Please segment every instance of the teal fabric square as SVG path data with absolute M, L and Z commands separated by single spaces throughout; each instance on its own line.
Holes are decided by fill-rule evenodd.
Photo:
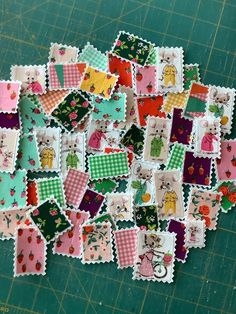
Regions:
M 21 137 L 19 145 L 18 155 L 17 160 L 17 166 L 18 166 L 23 169 L 28 170 L 34 170 L 38 169 L 42 166 L 41 165 L 39 157 L 38 148 L 35 134 L 26 134 Z
M 91 66 L 97 68 L 101 70 L 106 71 L 108 70 L 108 60 L 107 55 L 102 53 L 95 48 L 94 46 L 89 43 L 84 47 L 84 48 L 80 54 L 79 57 L 79 62 L 86 62 Z

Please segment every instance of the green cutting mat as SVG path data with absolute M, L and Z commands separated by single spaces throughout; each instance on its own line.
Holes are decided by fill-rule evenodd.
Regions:
M 197 62 L 201 64 L 201 77 L 204 82 L 232 87 L 235 83 L 236 62 L 235 55 L 236 46 L 235 31 L 236 1 L 190 0 L 106 0 L 0 0 L 0 77 L 8 80 L 10 64 L 44 64 L 47 60 L 50 42 L 64 43 L 82 47 L 88 40 L 104 51 L 110 48 L 118 30 L 123 29 L 141 36 L 159 45 L 182 46 L 186 50 L 185 61 L 193 63 Z M 235 210 L 225 214 L 220 215 L 218 231 L 207 232 L 207 247 L 203 249 L 193 249 L 186 264 L 177 263 L 175 281 L 171 284 L 140 282 L 131 280 L 131 270 L 116 270 L 116 264 L 82 266 L 79 261 L 59 256 L 53 256 L 50 252 L 48 258 L 48 273 L 46 277 L 26 277 L 13 279 L 12 269 L 13 255 L 13 241 L 0 242 L 0 313 L 61 313 L 76 314 L 113 313 L 117 314 L 126 313 L 168 313 L 187 314 L 216 313 L 236 313 L 236 219 Z

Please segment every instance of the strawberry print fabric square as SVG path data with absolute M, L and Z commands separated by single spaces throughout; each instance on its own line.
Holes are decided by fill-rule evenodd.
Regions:
M 39 169 L 41 165 L 39 157 L 39 155 L 36 137 L 34 133 L 32 134 L 24 134 L 20 139 L 17 160 L 17 165 L 21 168 L 27 170 L 31 170 L 31 171 Z
M 227 140 L 221 142 L 221 157 L 220 159 L 216 159 L 216 167 L 218 179 L 226 181 L 227 180 L 236 180 L 236 140 Z
M 118 268 L 122 268 L 131 267 L 134 265 L 136 255 L 137 239 L 137 233 L 138 229 L 134 228 L 130 228 L 132 229 L 123 229 L 115 231 L 114 232 L 114 236 L 115 244 L 117 255 Z
M 70 205 L 77 207 L 79 206 L 85 191 L 88 181 L 89 177 L 88 173 L 83 172 L 75 169 L 69 169 L 66 178 L 64 182 L 64 186 L 66 199 L 67 204 Z
M 189 145 L 191 141 L 191 137 L 193 125 L 192 121 L 182 117 L 182 113 L 183 111 L 182 109 L 174 108 L 173 113 L 172 125 L 170 137 L 170 142 L 175 143 L 173 142 L 177 142 L 185 145 Z
M 0 112 L 0 128 L 15 129 L 17 130 L 20 129 L 20 121 L 19 112 L 13 113 L 6 113 Z
M 102 205 L 104 200 L 104 196 L 98 193 L 91 190 L 87 189 L 84 194 L 83 198 L 79 206 L 79 209 L 89 213 L 91 218 L 92 218 L 97 215 L 98 212 Z
M 17 111 L 17 105 L 18 103 L 21 86 L 21 82 L 17 81 L 0 81 L 0 112 L 11 113 L 13 113 Z
M 49 57 L 49 61 L 55 63 L 74 63 L 77 61 L 78 55 L 78 49 L 79 48 L 70 46 L 54 43 L 52 43 L 50 49 Z
M 185 239 L 186 227 L 184 222 L 179 221 L 172 219 L 169 222 L 167 229 L 167 231 L 172 232 L 173 232 L 177 235 L 176 236 L 175 257 L 178 261 L 185 262 L 187 258 L 188 251 L 186 247 L 185 246 Z
M 82 255 L 82 263 L 86 264 L 87 263 L 100 263 L 109 262 L 113 261 L 112 244 L 112 238 L 111 227 L 110 223 L 99 223 L 97 224 L 93 224 L 82 227 L 83 254 Z
M 15 169 L 15 165 L 17 156 L 18 143 L 19 141 L 20 131 L 18 130 L 14 130 L 2 128 L 0 128 L 0 171 L 4 172 L 8 172 L 12 173 Z
M 45 275 L 46 269 L 46 244 L 41 236 L 40 232 L 36 228 L 30 227 L 31 228 L 20 227 L 17 231 L 15 242 L 15 248 L 14 271 L 14 276 L 33 275 Z
M 136 65 L 134 73 L 134 78 L 135 76 L 134 83 L 135 81 L 134 90 L 137 96 L 138 95 L 154 95 L 158 93 L 157 89 L 156 70 L 156 66 L 149 66 L 141 67 L 137 65 Z
M 140 97 L 136 98 L 137 105 L 138 117 L 139 125 L 142 127 L 146 126 L 148 116 L 161 117 L 166 118 L 166 114 L 163 112 L 161 110 L 163 103 L 163 96 L 154 96 L 150 97 Z
M 70 222 L 64 213 L 61 209 L 53 199 L 50 199 L 43 203 L 32 211 L 31 210 L 30 217 L 32 221 L 37 227 L 46 241 L 49 242 L 53 241 L 57 236 L 65 231 L 71 227 L 71 223 Z
M 114 74 L 119 76 L 117 83 L 120 85 L 128 87 L 132 87 L 133 83 L 132 74 L 132 64 L 128 61 L 123 60 L 109 53 L 108 55 L 109 61 L 109 71 Z
M 82 224 L 83 224 L 87 221 L 89 217 L 89 213 L 87 213 L 80 211 L 70 210 L 66 210 L 66 214 L 72 223 L 73 227 L 69 230 L 65 232 L 61 235 L 55 240 L 54 248 L 53 250 L 54 254 L 58 254 L 63 255 L 74 257 L 81 257 L 82 249 L 81 251 L 82 245 Z

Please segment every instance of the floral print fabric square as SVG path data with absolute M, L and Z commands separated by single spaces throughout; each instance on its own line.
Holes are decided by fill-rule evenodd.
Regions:
M 20 134 L 20 130 L 15 130 L 0 128 L 0 171 L 4 172 L 8 172 L 12 173 L 15 169 L 15 164 L 17 155 L 18 143 Z
M 216 159 L 216 167 L 217 175 L 219 180 L 236 180 L 236 140 L 227 140 L 221 142 L 221 157 L 220 159 Z
M 135 221 L 137 226 L 142 230 L 158 230 L 159 226 L 158 221 L 158 211 L 156 206 L 154 205 L 151 205 L 147 206 L 141 206 L 135 207 L 134 211 L 135 215 Z
M 93 218 L 96 216 L 100 209 L 102 205 L 104 200 L 104 196 L 100 194 L 91 190 L 87 189 L 85 192 L 81 202 L 79 206 L 79 209 L 84 211 L 85 212 L 89 212 L 91 218 Z
M 161 111 L 161 110 L 163 103 L 163 96 L 153 96 L 151 97 L 139 97 L 136 99 L 137 103 L 138 116 L 139 124 L 141 127 L 145 127 L 147 123 L 147 120 L 148 116 L 161 117 L 166 118 L 166 113 Z
M 135 83 L 135 87 L 134 88 L 136 95 L 154 95 L 158 93 L 157 89 L 156 70 L 156 66 L 149 66 L 141 67 L 137 65 L 136 65 L 134 73 L 135 80 L 134 78 Z
M 223 182 L 218 184 L 216 191 L 222 193 L 221 206 L 222 211 L 226 213 L 236 204 L 236 185 L 235 181 L 229 182 L 230 181 L 225 182 L 225 181 Z
M 17 111 L 17 106 L 19 98 L 20 90 L 21 86 L 21 82 L 13 81 L 0 81 L 0 111 L 2 112 L 13 113 Z
M 144 131 L 133 124 L 130 128 L 125 134 L 120 141 L 120 143 L 133 153 L 138 155 L 142 153 L 144 142 Z

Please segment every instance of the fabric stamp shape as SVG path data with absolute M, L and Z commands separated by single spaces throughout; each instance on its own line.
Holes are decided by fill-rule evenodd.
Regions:
M 200 80 L 200 77 L 198 64 L 185 64 L 184 67 L 184 91 L 189 90 L 192 81 L 197 82 L 201 81 Z
M 81 257 L 82 249 L 81 251 L 82 245 L 82 224 L 83 224 L 88 220 L 89 216 L 89 214 L 81 211 L 70 210 L 66 210 L 66 214 L 72 223 L 73 227 L 70 230 L 66 231 L 58 237 L 55 241 L 54 247 L 53 249 L 53 253 L 56 254 L 72 257 L 76 257 L 77 258 Z
M 60 169 L 60 161 L 61 147 L 60 149 L 61 143 L 61 129 L 59 128 L 38 128 L 37 131 L 37 138 L 39 150 L 41 165 L 42 169 L 46 171 L 59 171 Z
M 128 229 L 122 229 L 115 231 L 114 232 L 114 239 L 116 250 L 118 268 L 121 269 L 134 266 L 136 254 L 137 240 L 137 233 L 138 229 L 136 228 L 132 228 Z
M 69 168 L 78 169 L 84 171 L 85 167 L 85 135 L 82 133 L 73 133 L 69 134 L 67 133 L 63 133 L 62 136 L 61 162 L 61 168 L 62 176 L 65 177 Z
M 49 62 L 56 63 L 75 63 L 77 62 L 78 54 L 79 51 L 77 47 L 74 47 L 56 43 L 51 43 L 51 45 L 49 55 Z
M 41 165 L 40 162 L 37 143 L 36 136 L 35 134 L 24 134 L 20 139 L 17 160 L 17 165 L 21 168 L 27 170 L 31 170 L 31 171 L 39 169 Z
M 117 148 L 105 147 L 104 152 L 107 153 L 122 152 L 126 151 L 125 150 L 120 148 Z M 127 152 L 127 155 L 130 168 L 131 166 L 134 158 L 134 154 L 131 152 Z
M 151 51 L 154 49 L 154 45 L 147 41 L 140 38 L 139 37 L 129 33 L 122 31 L 120 31 L 112 49 L 112 53 L 121 58 L 143 66 L 145 65 L 149 56 Z
M 189 145 L 191 142 L 192 134 L 193 122 L 190 120 L 183 117 L 182 116 L 183 109 L 174 108 L 173 113 L 172 121 L 172 125 L 170 137 L 170 142 L 175 143 L 175 142 L 180 143 L 185 145 Z
M 158 92 L 162 93 L 173 92 L 183 92 L 183 51 L 182 47 L 178 48 L 177 47 L 173 48 L 163 47 L 159 47 L 161 48 L 157 48 L 157 88 Z
M 123 137 L 121 138 L 120 143 L 124 146 L 130 151 L 134 153 L 136 155 L 141 155 L 143 150 L 144 142 L 144 131 L 133 124 L 127 131 Z
M 150 97 L 140 97 L 136 98 L 139 125 L 142 127 L 146 127 L 147 121 L 148 116 L 152 116 L 157 117 L 166 118 L 166 114 L 163 112 L 161 110 L 163 103 L 163 96 L 154 96 Z
M 113 261 L 112 242 L 112 236 L 111 227 L 110 223 L 99 223 L 83 226 L 82 227 L 82 236 L 83 246 L 82 263 L 86 264 L 87 263 L 100 263 L 109 262 Z
M 79 206 L 79 209 L 84 211 L 85 212 L 89 212 L 91 218 L 93 218 L 97 215 L 99 211 L 102 206 L 104 200 L 104 196 L 92 190 L 88 189 L 86 189 L 81 202 Z
M 132 75 L 133 69 L 132 64 L 128 61 L 123 60 L 115 56 L 110 53 L 108 53 L 108 59 L 109 65 L 108 63 L 109 69 L 109 70 L 111 73 L 119 76 L 117 83 L 117 84 L 128 87 L 132 88 L 133 84 Z
M 186 227 L 185 244 L 187 248 L 200 248 L 205 247 L 205 231 L 206 233 L 205 225 L 205 221 L 203 220 L 188 220 L 190 221 L 186 221 Z
M 158 94 L 157 87 L 156 66 L 149 66 L 141 67 L 137 65 L 134 68 L 134 90 L 136 95 L 144 96 L 145 95 L 154 95 Z
M 19 140 L 20 131 L 18 130 L 14 130 L 2 128 L 0 128 L 0 171 L 4 172 L 8 172 L 12 173 L 15 169 L 15 165 L 17 156 L 17 152 Z
M 204 220 L 206 228 L 210 230 L 215 230 L 217 225 L 218 213 L 220 208 L 221 194 L 210 191 L 208 191 L 200 190 L 195 188 L 191 190 L 191 194 L 189 198 L 188 209 L 187 219 L 189 220 L 193 219 L 200 220 Z
M 137 252 L 133 275 L 133 279 L 142 280 L 148 280 L 171 283 L 173 280 L 174 267 L 175 255 L 175 233 L 164 232 L 144 231 L 139 231 L 138 234 Z
M 185 92 L 181 92 L 183 93 L 168 93 L 164 101 L 163 110 L 163 111 L 167 113 L 171 113 L 173 109 L 173 108 L 177 107 L 178 108 L 184 108 L 187 98 L 187 93 Z
M 156 203 L 158 204 L 159 214 L 160 219 L 168 219 L 169 217 L 174 218 L 176 217 L 181 219 L 184 215 L 184 203 L 182 187 L 181 174 L 179 170 L 171 170 L 167 171 L 166 170 L 162 171 L 158 171 L 154 172 Z
M 37 192 L 37 188 L 35 180 L 28 180 L 27 183 L 27 206 L 33 205 L 31 206 L 37 206 L 38 204 Z
M 184 263 L 186 261 L 188 253 L 188 249 L 185 246 L 185 241 L 186 227 L 184 222 L 172 219 L 169 222 L 167 229 L 167 231 L 168 231 L 172 233 L 173 231 L 176 235 L 176 238 L 175 255 L 176 260 L 180 261 Z
M 49 90 L 56 90 L 74 88 L 79 88 L 85 71 L 87 66 L 86 63 L 82 63 L 60 64 L 50 63 L 48 64 L 49 84 Z
M 206 112 L 207 114 L 216 118 L 220 118 L 221 126 L 221 130 L 223 134 L 225 134 L 230 133 L 232 124 L 233 114 L 235 95 L 235 89 L 226 88 L 222 87 L 210 86 L 209 89 Z
M 153 178 L 153 171 L 156 167 L 146 162 L 135 161 L 132 166 L 132 168 L 130 180 L 130 184 L 129 188 L 132 193 L 134 196 L 134 204 L 139 205 L 148 205 L 152 204 L 154 200 L 153 197 L 153 192 L 154 192 L 152 180 Z
M 88 93 L 89 94 L 97 96 L 103 99 L 109 100 L 112 94 L 114 88 L 116 84 L 118 78 L 116 75 L 105 72 L 89 66 L 86 71 L 84 75 L 83 80 L 81 84 L 80 89 Z
M 43 111 L 47 114 L 45 115 L 50 115 L 64 99 L 70 92 L 71 91 L 65 90 L 55 90 L 51 91 L 47 91 L 47 93 L 42 95 L 37 96 L 37 98 L 41 105 L 43 109 Z
M 15 129 L 20 129 L 20 121 L 19 112 L 13 113 L 6 113 L 0 112 L 0 128 Z
M 37 189 L 37 193 L 39 201 L 39 203 L 42 203 L 51 197 L 55 198 L 62 208 L 65 204 L 65 199 L 62 181 L 61 178 L 43 178 L 45 179 L 40 179 L 36 181 Z
M 104 179 L 95 180 L 91 180 L 88 185 L 89 185 L 89 187 L 102 194 L 105 195 L 105 194 L 114 192 L 117 186 L 117 183 L 114 181 L 113 180 L 104 178 Z
M 57 236 L 58 235 L 64 232 L 68 229 L 71 228 L 71 224 L 67 217 L 59 206 L 55 201 L 54 199 L 50 199 L 40 205 L 36 208 L 30 213 L 30 217 L 33 222 L 37 227 L 41 233 L 44 238 L 48 243 L 54 240 Z
M 234 180 L 233 182 L 225 181 L 223 182 L 218 184 L 216 191 L 221 193 L 222 195 L 221 204 L 221 208 L 223 212 L 227 213 L 236 203 L 236 183 Z
M 0 81 L 0 111 L 2 112 L 9 113 L 13 113 L 17 111 L 17 106 L 19 98 L 20 91 L 21 89 L 21 82 L 19 81 Z
M 15 233 L 16 229 L 19 225 L 29 225 L 30 223 L 29 219 L 27 217 L 27 213 L 29 209 L 25 207 L 25 208 L 7 210 L 5 211 L 0 211 L 0 240 L 11 239 L 15 237 Z
M 172 146 L 168 161 L 166 166 L 166 170 L 168 170 L 177 169 L 182 170 L 185 156 L 185 148 L 182 144 L 176 143 Z
M 144 147 L 144 160 L 149 161 L 161 163 L 165 163 L 167 161 L 168 153 L 169 141 L 170 133 L 171 121 L 172 120 L 159 118 L 149 117 L 147 123 L 147 128 Z
M 220 159 L 216 159 L 216 168 L 218 179 L 222 181 L 222 180 L 226 181 L 227 180 L 236 180 L 236 140 L 225 140 L 221 141 L 221 157 Z
M 94 97 L 92 101 L 92 106 L 93 104 L 94 108 L 92 115 L 92 118 L 96 120 L 100 120 L 123 121 L 125 120 L 126 102 L 126 94 L 124 93 L 113 93 L 113 94 L 110 99 L 111 100 L 103 100 L 97 97 Z
M 114 153 L 97 155 L 88 157 L 88 161 L 90 177 L 92 179 L 101 179 L 105 178 L 114 177 L 124 176 L 129 174 L 129 168 L 127 154 L 126 152 L 120 152 L 118 153 Z
M 155 231 L 159 229 L 158 217 L 158 213 L 157 206 L 153 205 L 147 205 L 143 206 L 137 206 L 134 208 L 135 218 L 136 225 L 141 229 L 139 230 L 155 230 Z
M 203 117 L 205 114 L 206 107 L 208 96 L 209 88 L 206 86 L 202 84 L 194 82 L 192 82 L 190 88 L 186 101 L 186 105 L 185 106 L 183 115 L 187 118 L 192 120 L 197 117 Z
M 195 134 L 196 138 L 195 149 L 195 153 L 197 156 L 201 156 L 205 157 L 212 158 L 220 157 L 220 146 L 221 142 L 220 123 L 219 119 L 210 117 L 205 117 L 203 118 L 198 118 L 194 120 Z
M 114 193 L 112 194 L 108 194 L 107 197 L 107 205 L 108 213 L 109 211 L 112 215 L 115 221 L 132 221 L 133 219 L 133 214 L 132 201 L 133 203 L 132 195 L 127 193 Z
M 108 70 L 107 57 L 107 55 L 101 52 L 95 47 L 88 42 L 84 47 L 80 54 L 79 55 L 79 62 L 84 62 L 90 64 L 88 65 L 97 68 L 101 70 L 106 71 Z
M 29 97 L 23 96 L 20 101 L 19 104 L 19 108 L 22 126 L 22 129 L 23 133 L 28 133 L 32 132 L 34 128 L 39 127 L 45 127 L 49 125 L 50 121 L 47 117 L 42 111 L 40 104 L 36 98 L 34 97 Z
M 89 219 L 90 223 L 95 223 L 95 224 L 99 223 L 103 223 L 103 222 L 107 223 L 109 222 L 111 224 L 112 230 L 116 230 L 117 228 L 116 224 L 113 219 L 112 215 L 109 213 L 104 212 L 103 214 L 98 215 L 93 218 L 95 219 Z
M 37 65 L 21 66 L 15 65 L 11 67 L 11 78 L 12 80 L 16 80 L 21 82 L 21 91 L 22 95 L 37 95 L 44 94 L 46 91 L 46 70 L 45 65 Z
M 195 157 L 193 152 L 187 151 L 185 154 L 184 164 L 183 171 L 183 183 L 186 183 L 194 185 L 210 186 L 211 182 L 211 175 L 212 161 L 210 158 L 196 157 Z
M 31 227 L 20 227 L 17 231 L 15 242 L 14 267 L 14 276 L 33 275 L 46 275 L 46 244 L 41 235 L 39 231 L 35 228 Z
M 65 98 L 51 114 L 53 118 L 63 126 L 69 132 L 73 130 L 81 120 L 83 120 L 86 115 L 92 110 L 92 106 L 90 105 L 89 101 L 78 92 L 72 92 Z
M 76 169 L 70 168 L 68 171 L 67 175 L 64 182 L 64 186 L 66 199 L 67 204 L 75 207 L 78 208 L 85 192 L 89 177 L 88 173 L 83 172 Z

